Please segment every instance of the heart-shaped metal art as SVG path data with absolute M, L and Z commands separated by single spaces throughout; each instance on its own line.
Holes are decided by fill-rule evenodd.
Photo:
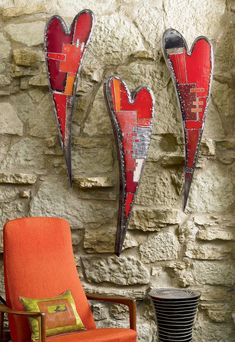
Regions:
M 46 26 L 45 33 L 45 47 L 46 59 L 50 89 L 53 99 L 60 141 L 64 154 L 70 183 L 71 185 L 72 179 L 71 152 L 71 132 L 72 114 L 74 109 L 75 95 L 77 86 L 78 78 L 86 48 L 90 40 L 94 21 L 94 14 L 89 10 L 83 10 L 77 14 L 72 23 L 70 29 L 68 29 L 63 19 L 58 16 L 51 17 Z
M 150 141 L 152 129 L 152 121 L 154 109 L 154 97 L 152 91 L 147 87 L 140 87 L 131 93 L 128 88 L 125 82 L 118 77 L 111 77 L 105 82 L 104 91 L 108 107 L 110 114 L 118 151 L 120 176 L 119 212 L 115 248 L 115 254 L 120 255 L 125 237 L 132 208 L 136 192 L 138 188 Z
M 189 52 L 186 41 L 180 33 L 171 28 L 164 32 L 162 44 L 164 56 L 176 89 L 178 100 L 182 115 L 185 141 L 185 173 L 184 194 L 183 209 L 185 209 L 187 202 L 197 160 L 208 104 L 211 86 L 213 65 L 213 56 L 212 45 L 206 37 L 202 36 L 196 38 Z

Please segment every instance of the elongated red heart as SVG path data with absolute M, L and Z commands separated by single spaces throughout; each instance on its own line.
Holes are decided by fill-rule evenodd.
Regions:
M 149 88 L 145 87 L 138 88 L 135 92 L 130 93 L 124 81 L 117 77 L 110 77 L 105 83 L 104 91 L 110 113 L 117 144 L 118 150 L 120 170 L 120 198 L 118 224 L 116 238 L 115 251 L 117 255 L 120 255 L 125 237 L 132 206 L 134 199 L 140 180 L 150 141 L 152 129 L 152 120 L 154 108 L 154 98 L 152 92 Z
M 69 30 L 68 29 L 63 19 L 58 16 L 51 17 L 47 24 L 45 34 L 45 48 L 49 82 L 54 104 L 60 139 L 61 145 L 63 149 L 65 157 L 70 183 L 72 179 L 71 154 L 71 130 L 72 114 L 74 106 L 75 95 L 79 71 L 80 71 L 83 58 L 86 48 L 89 42 L 93 26 L 94 17 L 92 12 L 89 10 L 84 10 L 77 14 L 73 21 Z
M 185 209 L 196 163 L 205 120 L 210 92 L 213 66 L 213 57 L 212 46 L 206 37 L 198 37 L 193 44 L 190 53 L 188 50 L 187 43 L 179 32 L 173 29 L 167 29 L 163 36 L 163 49 L 165 58 L 177 91 L 178 98 L 182 115 L 185 140 L 185 173 L 184 196 L 184 201 L 183 208 Z

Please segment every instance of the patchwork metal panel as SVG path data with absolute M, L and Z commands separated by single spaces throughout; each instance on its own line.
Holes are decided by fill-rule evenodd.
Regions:
M 211 86 L 213 63 L 213 56 L 212 45 L 206 37 L 200 36 L 194 42 L 189 52 L 186 41 L 178 31 L 171 29 L 166 30 L 163 36 L 163 50 L 167 65 L 171 74 L 175 87 L 182 115 L 185 143 L 185 173 L 183 209 L 186 207 L 190 189 L 197 160 L 208 104 Z
M 141 87 L 130 93 L 125 82 L 118 77 L 110 77 L 105 83 L 104 90 L 116 140 L 119 158 L 120 174 L 120 195 L 119 212 L 115 248 L 115 254 L 120 255 L 125 237 L 134 200 L 139 184 L 150 142 L 152 127 L 152 121 L 154 109 L 154 97 L 151 90 L 147 87 Z
M 72 23 L 70 29 L 68 29 L 63 19 L 58 16 L 51 17 L 46 26 L 45 33 L 45 47 L 46 59 L 50 89 L 53 99 L 59 134 L 61 145 L 64 153 L 70 185 L 72 181 L 71 150 L 71 131 L 72 115 L 74 108 L 75 96 L 79 74 L 86 49 L 90 39 L 93 27 L 94 17 L 93 13 L 89 10 L 84 10 L 77 14 Z

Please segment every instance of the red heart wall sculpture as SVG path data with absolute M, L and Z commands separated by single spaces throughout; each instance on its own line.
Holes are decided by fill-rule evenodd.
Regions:
M 46 58 L 50 88 L 53 98 L 61 145 L 64 152 L 70 184 L 72 180 L 71 153 L 71 129 L 72 115 L 74 107 L 75 94 L 77 85 L 78 75 L 80 71 L 82 62 L 86 48 L 89 42 L 92 31 L 94 19 L 93 13 L 89 10 L 84 10 L 77 14 L 73 21 L 69 30 L 61 17 L 57 16 L 52 16 L 46 26 L 45 35 L 45 46 Z
M 179 32 L 173 29 L 167 29 L 163 36 L 163 50 L 166 61 L 175 85 L 182 114 L 185 140 L 185 172 L 184 199 L 183 208 L 185 209 L 196 163 L 206 115 L 211 85 L 213 64 L 213 57 L 212 46 L 206 37 L 198 37 L 194 42 L 189 53 L 187 43 Z
M 120 172 L 120 194 L 119 213 L 115 247 L 115 254 L 120 255 L 124 241 L 134 199 L 140 180 L 150 141 L 152 129 L 152 120 L 154 108 L 154 97 L 151 90 L 146 87 L 141 87 L 131 94 L 126 85 L 119 77 L 111 77 L 105 82 L 104 91 L 106 97 L 118 149 Z

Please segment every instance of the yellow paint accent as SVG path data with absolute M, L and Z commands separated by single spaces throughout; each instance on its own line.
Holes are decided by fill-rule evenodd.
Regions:
M 73 92 L 73 88 L 75 77 L 75 75 L 74 74 L 70 74 L 70 72 L 67 76 L 66 84 L 64 92 L 65 95 L 71 96 Z
M 120 86 L 121 86 L 120 84 L 120 80 L 116 79 L 113 79 L 114 94 L 115 98 L 115 109 L 117 112 L 121 110 L 121 101 Z

